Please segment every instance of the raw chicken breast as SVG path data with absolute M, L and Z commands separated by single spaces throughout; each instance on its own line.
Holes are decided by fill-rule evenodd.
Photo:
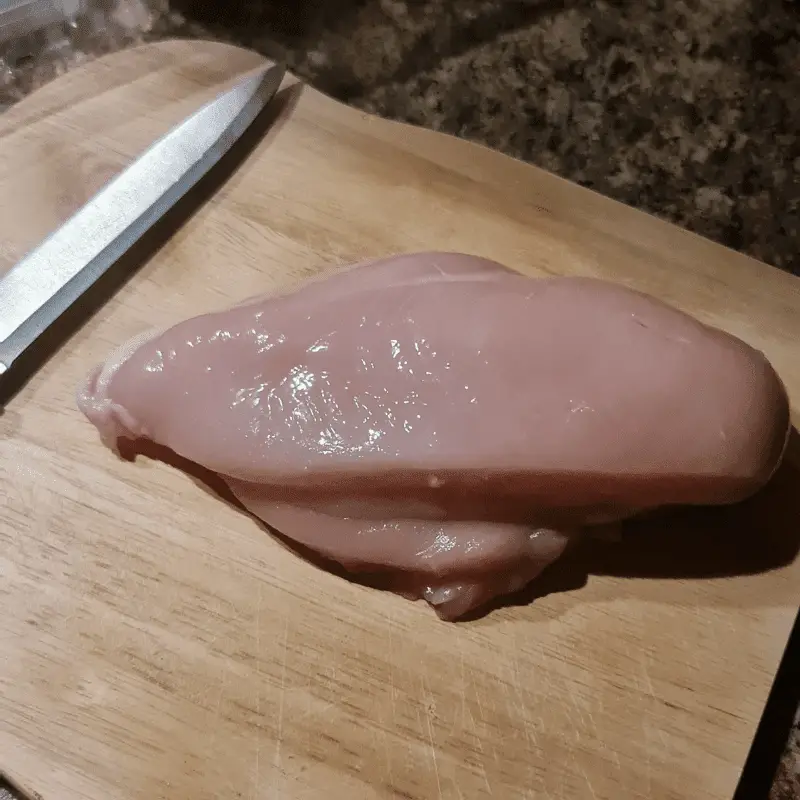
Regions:
M 351 572 L 391 572 L 393 589 L 411 598 L 423 597 L 434 606 L 442 618 L 457 618 L 496 597 L 520 590 L 562 554 L 569 541 L 569 533 L 518 524 L 486 521 L 437 521 L 401 518 L 381 519 L 349 518 L 327 515 L 307 508 L 271 501 L 270 491 L 259 484 L 228 479 L 228 485 L 242 504 L 253 514 L 296 541 L 341 564 Z
M 488 260 L 452 253 L 419 253 L 363 264 L 281 296 L 250 299 L 226 311 L 203 315 L 134 339 L 93 370 L 79 391 L 78 404 L 112 447 L 118 438 L 148 438 L 219 474 L 247 509 L 286 535 L 355 571 L 383 569 L 405 576 L 406 594 L 427 597 L 444 617 L 455 618 L 495 596 L 521 588 L 561 554 L 576 529 L 616 521 L 646 509 L 671 504 L 736 502 L 767 482 L 781 460 L 789 432 L 788 399 L 784 387 L 765 357 L 748 345 L 648 296 L 600 280 L 577 278 L 530 279 Z

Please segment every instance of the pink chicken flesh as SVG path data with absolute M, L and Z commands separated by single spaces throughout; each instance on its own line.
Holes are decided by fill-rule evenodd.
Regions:
M 78 404 L 112 448 L 119 438 L 151 440 L 219 474 L 246 508 L 278 531 L 352 571 L 387 571 L 403 577 L 404 594 L 427 599 L 444 619 L 458 617 L 496 597 L 522 588 L 561 554 L 572 537 L 587 526 L 613 523 L 647 509 L 672 504 L 723 504 L 741 500 L 761 487 L 778 467 L 789 435 L 787 391 L 765 357 L 745 343 L 650 297 L 604 281 L 579 278 L 529 279 L 492 261 L 454 253 L 418 253 L 359 265 L 285 295 L 249 300 L 231 309 L 186 320 L 163 332 L 142 334 L 94 369 L 79 390 Z

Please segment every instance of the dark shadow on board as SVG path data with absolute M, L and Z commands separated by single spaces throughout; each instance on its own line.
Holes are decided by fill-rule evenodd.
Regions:
M 774 681 L 739 781 L 733 800 L 767 800 L 771 792 L 781 758 L 785 751 L 800 703 L 800 611 L 796 617 L 789 641 Z
M 44 800 L 41 794 L 24 788 L 22 785 L 0 770 L 0 797 L 3 791 L 12 796 L 16 800 Z
M 590 574 L 636 579 L 707 579 L 767 572 L 791 564 L 800 552 L 800 434 L 793 428 L 787 454 L 781 466 L 766 487 L 746 501 L 731 506 L 683 508 L 662 511 L 624 523 L 621 542 L 607 542 L 586 537 L 521 592 L 488 605 L 468 619 L 484 618 L 500 606 L 528 604 L 546 595 L 571 591 L 585 585 Z M 200 488 L 211 493 L 243 513 L 247 513 L 219 476 L 163 447 L 144 440 L 119 440 L 119 455 L 130 460 L 142 456 L 163 462 L 188 474 Z M 278 538 L 284 545 L 312 563 L 347 579 L 387 589 L 377 574 L 351 574 L 254 518 L 260 526 Z

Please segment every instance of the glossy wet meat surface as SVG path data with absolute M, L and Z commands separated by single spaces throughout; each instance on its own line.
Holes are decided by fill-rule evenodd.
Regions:
M 250 299 L 228 310 L 186 320 L 161 333 L 145 333 L 93 370 L 79 392 L 79 404 L 111 446 L 119 436 L 148 438 L 220 474 L 248 509 L 283 533 L 355 571 L 375 567 L 410 575 L 411 594 L 428 598 L 444 616 L 458 616 L 490 598 L 522 587 L 559 555 L 581 527 L 622 519 L 642 509 L 677 503 L 729 503 L 744 498 L 765 483 L 780 461 L 789 427 L 786 391 L 765 357 L 746 344 L 653 299 L 610 283 L 580 278 L 529 279 L 488 260 L 452 253 L 417 253 L 357 266 L 279 297 Z

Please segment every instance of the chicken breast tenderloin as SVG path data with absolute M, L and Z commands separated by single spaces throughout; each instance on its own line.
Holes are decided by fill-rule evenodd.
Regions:
M 723 504 L 745 499 L 768 480 L 782 459 L 790 428 L 787 392 L 765 356 L 743 342 L 654 299 L 612 283 L 582 278 L 529 279 L 492 261 L 455 253 L 416 253 L 363 264 L 280 296 L 249 299 L 230 309 L 186 320 L 162 332 L 143 333 L 91 372 L 78 392 L 78 405 L 112 448 L 119 438 L 147 438 L 219 474 L 247 509 L 282 533 L 353 571 L 385 570 L 403 576 L 404 594 L 427 598 L 444 618 L 456 618 L 495 597 L 522 588 L 561 554 L 571 537 L 583 527 L 617 521 L 646 509 L 673 504 Z

